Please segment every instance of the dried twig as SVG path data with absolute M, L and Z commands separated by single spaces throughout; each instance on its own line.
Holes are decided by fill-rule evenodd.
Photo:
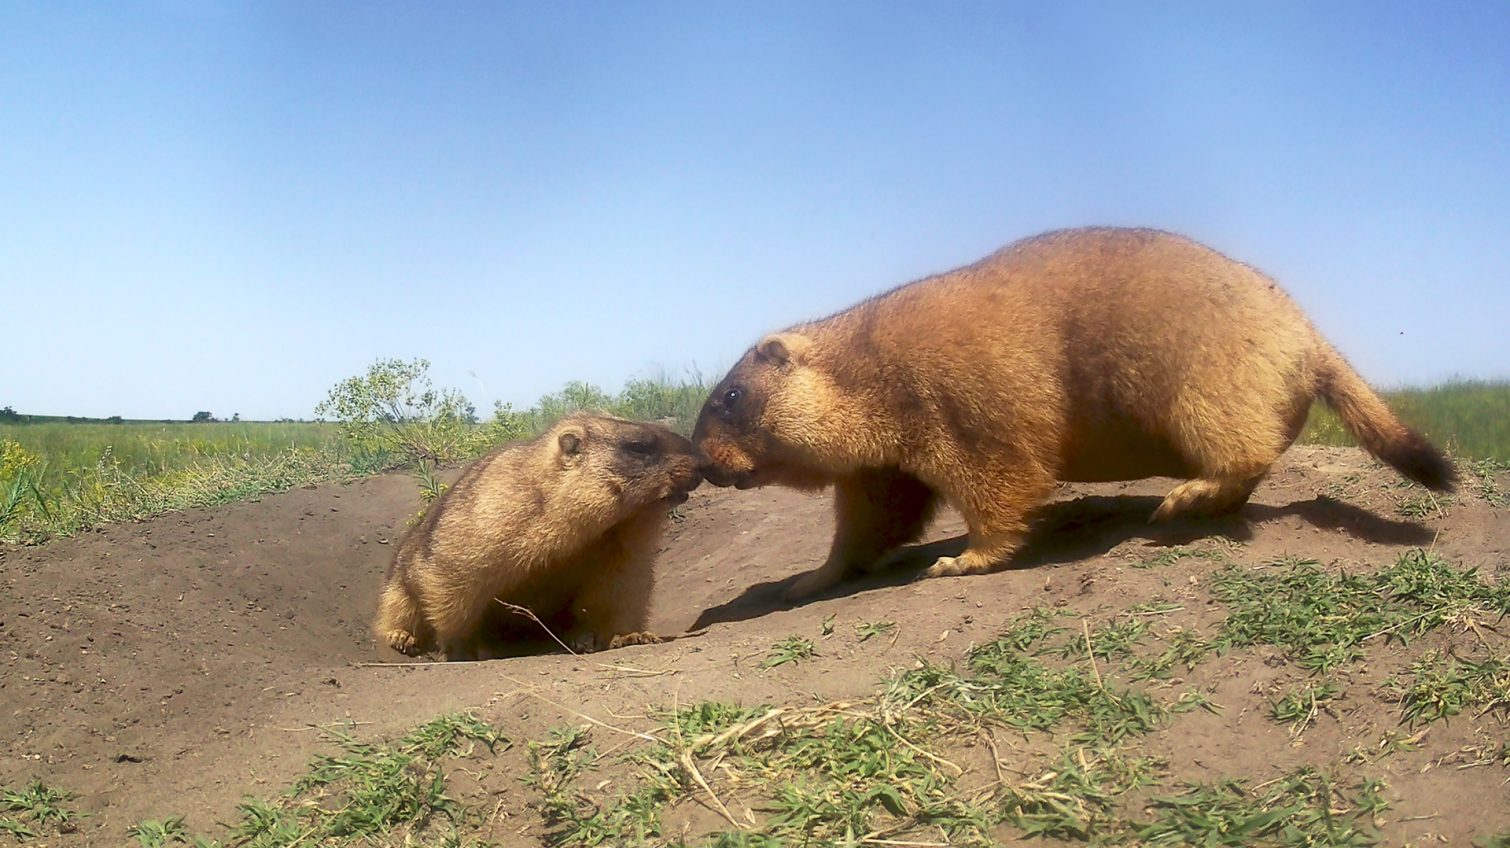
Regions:
M 494 598 L 495 601 L 505 608 L 516 614 L 525 616 L 535 622 L 554 641 L 570 654 L 576 656 L 578 652 L 574 650 L 563 641 L 531 610 L 525 607 Z
M 1005 786 L 1006 780 L 1002 770 L 1000 754 L 990 729 L 983 729 L 979 731 L 984 738 L 991 752 L 994 770 L 999 784 Z
M 1097 687 L 1104 692 L 1104 686 L 1094 655 L 1092 640 L 1087 619 L 1082 618 L 1082 623 L 1087 653 Z

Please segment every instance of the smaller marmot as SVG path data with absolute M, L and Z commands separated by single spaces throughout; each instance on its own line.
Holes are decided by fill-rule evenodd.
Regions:
M 691 442 L 662 426 L 581 413 L 564 419 L 538 438 L 499 449 L 473 463 L 402 538 L 385 579 L 374 626 L 377 639 L 411 656 L 439 647 L 451 660 L 475 658 L 490 634 L 486 625 L 503 619 L 498 601 L 527 608 L 575 650 L 596 650 L 655 639 L 645 635 L 653 578 L 652 563 L 668 512 L 700 484 L 703 457 Z

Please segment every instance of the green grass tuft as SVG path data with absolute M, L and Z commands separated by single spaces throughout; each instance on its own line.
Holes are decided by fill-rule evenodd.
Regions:
M 1380 843 L 1372 817 L 1388 807 L 1381 796 L 1382 785 L 1370 780 L 1343 787 L 1333 778 L 1306 767 L 1269 786 L 1262 794 L 1256 794 L 1239 781 L 1225 780 L 1214 783 L 1190 784 L 1181 794 L 1156 796 L 1149 802 L 1155 817 L 1135 830 L 1135 838 L 1144 845 L 1248 846 L 1253 845 L 1308 846 L 1372 846 Z
M 1063 752 L 1057 762 L 1040 777 L 1010 786 L 1003 793 L 1000 803 L 1000 814 L 1028 837 L 1044 837 L 1080 841 L 1105 841 L 1124 828 L 1118 808 L 1119 798 L 1127 792 L 1150 784 L 1157 764 L 1149 759 L 1129 759 L 1112 749 L 1101 749 L 1090 752 L 1081 749 Z
M 760 664 L 760 668 L 771 668 L 786 664 L 798 663 L 816 656 L 817 652 L 815 644 L 808 638 L 794 635 L 785 638 L 775 643 L 765 659 Z
M 48 785 L 39 780 L 34 780 L 20 789 L 0 788 L 0 811 L 9 815 L 0 818 L 0 832 L 10 833 L 19 839 L 39 837 L 39 830 L 61 833 L 70 832 L 76 828 L 79 814 L 67 808 L 64 804 L 73 798 L 72 793 Z
M 1265 644 L 1280 647 L 1306 670 L 1322 673 L 1361 657 L 1364 641 L 1379 638 L 1403 642 L 1449 622 L 1475 618 L 1496 619 L 1510 613 L 1510 582 L 1484 583 L 1473 569 L 1456 569 L 1439 558 L 1418 550 L 1405 554 L 1395 564 L 1372 575 L 1327 572 L 1311 559 L 1282 561 L 1260 570 L 1230 565 L 1215 577 L 1214 592 L 1232 611 L 1215 643 L 1219 649 Z
M 1469 708 L 1476 708 L 1483 712 L 1510 711 L 1510 660 L 1492 656 L 1479 660 L 1450 658 L 1438 653 L 1431 653 L 1412 664 L 1408 679 L 1398 679 L 1393 683 L 1401 704 L 1404 721 L 1411 725 L 1428 723 L 1457 715 Z
M 238 820 L 228 825 L 230 844 L 247 848 L 280 848 L 308 844 L 331 846 L 389 844 L 395 836 L 402 837 L 396 844 L 412 844 L 415 838 L 439 838 L 441 844 L 461 845 L 456 830 L 472 814 L 448 795 L 444 759 L 469 756 L 477 743 L 492 751 L 509 742 L 490 726 L 470 715 L 456 714 L 433 719 L 392 744 L 363 743 L 339 731 L 327 731 L 326 738 L 336 743 L 339 753 L 318 755 L 285 795 L 270 799 L 248 798 L 238 805 Z M 211 846 L 219 844 L 188 833 L 181 816 L 138 823 L 130 833 L 145 848 L 173 845 Z
M 1324 679 L 1286 694 L 1283 698 L 1271 704 L 1270 716 L 1273 720 L 1290 725 L 1292 735 L 1297 736 L 1313 723 L 1319 710 L 1326 704 L 1335 699 L 1341 688 L 1334 680 Z

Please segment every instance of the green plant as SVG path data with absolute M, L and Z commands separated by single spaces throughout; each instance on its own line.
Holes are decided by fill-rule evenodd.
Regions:
M 1454 498 L 1450 495 L 1432 493 L 1428 491 L 1403 496 L 1396 502 L 1396 513 L 1402 517 L 1411 518 L 1445 517 L 1448 509 L 1454 502 Z
M 128 828 L 128 835 L 134 837 L 141 848 L 164 848 L 175 845 L 186 845 L 192 848 L 219 848 L 220 843 L 189 835 L 182 816 L 176 816 L 161 820 L 144 820 Z
M 1483 459 L 1464 463 L 1470 478 L 1470 483 L 1477 492 L 1491 507 L 1510 507 L 1510 495 L 1499 485 L 1498 477 L 1510 470 L 1510 462 L 1491 459 Z
M 1109 748 L 1089 749 L 1064 750 L 1054 764 L 1038 777 L 1012 785 L 1003 792 L 1000 804 L 1004 818 L 1027 836 L 1083 841 L 1109 837 L 1120 829 L 1116 808 L 1117 799 L 1127 792 L 1149 784 L 1156 764 L 1149 759 L 1129 759 Z
M 1484 711 L 1510 710 L 1510 662 L 1493 656 L 1477 660 L 1452 658 L 1433 652 L 1412 664 L 1408 679 L 1398 679 L 1393 683 L 1401 706 L 1403 720 L 1408 724 L 1427 723 L 1456 715 L 1472 706 Z
M 349 378 L 338 384 L 316 408 L 317 415 L 334 418 L 346 439 L 362 451 L 384 450 L 401 455 L 410 463 L 455 461 L 477 452 L 479 434 L 472 405 L 455 389 L 435 389 L 428 373 L 430 363 L 423 358 L 405 362 L 396 358 L 374 362 L 364 375 Z
M 1157 655 L 1147 658 L 1136 658 L 1129 662 L 1134 680 L 1166 679 L 1177 665 L 1190 671 L 1211 649 L 1211 643 L 1198 631 L 1178 627 L 1172 629 L 1165 638 L 1165 648 Z
M 39 780 L 34 780 L 20 789 L 0 788 L 0 811 L 12 814 L 17 818 L 0 818 L 0 831 L 8 832 L 20 838 L 29 838 L 39 836 L 34 827 L 61 832 L 71 831 L 76 825 L 78 814 L 63 805 L 73 797 L 71 793 L 50 786 Z
M 1175 546 L 1153 557 L 1134 563 L 1133 567 L 1142 569 L 1169 566 L 1184 558 L 1191 558 L 1220 561 L 1226 557 L 1221 551 L 1202 548 L 1191 548 L 1180 546 Z
M 1263 795 L 1255 794 L 1241 781 L 1228 779 L 1212 783 L 1189 784 L 1181 794 L 1156 796 L 1149 801 L 1154 819 L 1137 827 L 1133 836 L 1143 845 L 1247 846 L 1265 843 L 1292 846 L 1374 846 L 1379 840 L 1371 818 L 1387 807 L 1381 795 L 1381 784 L 1368 780 L 1349 786 L 1340 786 L 1334 778 L 1310 768 L 1304 768 L 1268 785 Z
M 973 674 L 961 689 L 951 693 L 948 686 L 939 688 L 940 694 L 953 695 L 948 705 L 964 709 L 978 717 L 1025 730 L 1046 730 L 1069 719 L 1082 728 L 1070 738 L 1080 743 L 1114 744 L 1130 734 L 1144 734 L 1155 727 L 1165 713 L 1147 694 L 1107 685 L 1091 662 L 1066 668 L 1055 668 L 1022 654 L 1012 633 L 973 650 L 968 661 Z
M 1215 576 L 1214 592 L 1231 610 L 1214 645 L 1221 650 L 1264 643 L 1278 646 L 1309 671 L 1324 672 L 1360 658 L 1366 640 L 1381 639 L 1404 642 L 1451 621 L 1498 618 L 1510 613 L 1510 582 L 1484 583 L 1473 569 L 1458 569 L 1432 554 L 1417 550 L 1401 556 L 1396 563 L 1372 575 L 1329 573 L 1313 560 L 1285 560 L 1260 570 L 1231 565 Z
M 1270 716 L 1276 721 L 1289 724 L 1292 735 L 1297 736 L 1313 723 L 1318 712 L 1324 705 L 1335 699 L 1341 687 L 1332 679 L 1325 679 L 1288 693 L 1278 701 L 1271 704 Z
M 816 647 L 810 639 L 793 635 L 777 642 L 772 648 L 766 659 L 761 664 L 761 668 L 770 668 L 790 663 L 797 663 L 817 655 Z
M 1091 654 L 1102 660 L 1118 659 L 1129 656 L 1135 647 L 1149 632 L 1149 624 L 1145 618 L 1124 617 L 1087 632 L 1087 637 L 1080 640 L 1071 640 L 1059 649 L 1059 654 L 1064 657 L 1073 657 Z
M 433 835 L 443 821 L 453 826 L 443 834 L 443 844 L 460 844 L 453 828 L 468 812 L 448 794 L 448 778 L 441 762 L 449 757 L 469 756 L 474 742 L 492 751 L 509 741 L 487 724 L 465 713 L 434 718 L 393 743 L 365 743 L 337 730 L 324 734 L 338 749 L 336 753 L 317 755 L 303 774 L 284 795 L 270 799 L 248 798 L 238 806 L 239 819 L 229 825 L 231 844 L 248 848 L 290 848 L 299 844 L 337 845 L 388 844 L 397 838 L 400 845 L 420 834 Z M 180 816 L 157 821 L 144 821 L 131 831 L 143 847 L 185 844 L 207 847 L 216 843 L 190 838 Z
M 419 462 L 415 470 L 415 475 L 419 482 L 421 497 L 426 504 L 432 503 L 440 497 L 448 487 L 439 480 L 434 465 L 429 460 Z

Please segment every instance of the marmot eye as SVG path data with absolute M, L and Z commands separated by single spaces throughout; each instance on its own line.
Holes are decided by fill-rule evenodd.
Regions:
M 739 399 L 742 395 L 742 390 L 738 388 L 731 388 L 725 392 L 723 399 L 723 404 L 727 407 L 733 406 Z
M 653 452 L 653 444 L 643 441 L 632 441 L 625 444 L 625 448 L 630 452 L 638 455 L 647 456 Z

